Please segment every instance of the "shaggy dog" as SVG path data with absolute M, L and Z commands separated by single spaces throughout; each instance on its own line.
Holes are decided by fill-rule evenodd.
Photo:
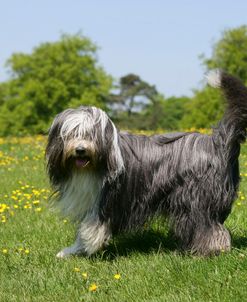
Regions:
M 239 184 L 239 168 L 238 159 L 240 151 L 240 144 L 245 140 L 247 121 L 247 89 L 240 80 L 220 70 L 215 70 L 208 74 L 208 82 L 212 86 L 221 88 L 227 100 L 225 115 L 211 136 L 197 133 L 178 133 L 166 135 L 142 136 L 119 132 L 104 111 L 94 107 L 80 107 L 76 109 L 68 109 L 57 115 L 50 129 L 46 151 L 48 171 L 51 183 L 57 194 L 58 204 L 63 213 L 70 216 L 75 221 L 79 222 L 77 237 L 75 243 L 59 252 L 56 257 L 64 257 L 77 254 L 90 255 L 98 251 L 116 234 L 141 228 L 148 220 L 157 215 L 168 216 L 176 236 L 181 240 L 183 249 L 202 255 L 216 254 L 223 250 L 231 250 L 231 236 L 223 224 L 230 212 Z

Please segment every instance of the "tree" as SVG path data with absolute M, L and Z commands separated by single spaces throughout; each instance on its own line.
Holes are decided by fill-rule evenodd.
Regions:
M 128 74 L 120 78 L 119 83 L 115 87 L 115 92 L 107 96 L 106 102 L 110 104 L 111 111 L 111 115 L 114 121 L 120 126 L 125 128 L 146 129 L 148 123 L 146 115 L 148 109 L 151 105 L 155 109 L 159 95 L 155 87 L 144 81 L 136 74 Z
M 131 116 L 135 112 L 139 112 L 145 108 L 146 105 L 156 97 L 157 93 L 155 86 L 153 86 L 142 80 L 138 75 L 132 74 L 128 74 L 120 78 L 119 82 L 116 86 L 117 93 L 108 96 L 108 101 L 115 106 L 115 111 L 120 112 L 122 111 L 127 112 L 128 116 Z
M 184 109 L 184 113 L 182 118 L 179 124 L 182 129 L 187 129 L 193 127 L 197 128 L 201 128 L 210 127 L 216 125 L 221 118 L 223 114 L 224 110 L 223 101 L 221 96 L 218 90 L 213 89 L 209 87 L 205 87 L 203 90 L 199 90 L 195 91 L 193 96 L 190 101 L 186 102 Z
M 90 40 L 81 34 L 75 35 L 62 35 L 61 39 L 57 42 L 51 43 L 44 43 L 35 48 L 31 54 L 16 53 L 8 60 L 7 65 L 11 73 L 11 79 L 0 86 L 0 135 L 12 134 L 35 133 L 42 133 L 46 132 L 52 120 L 57 113 L 71 106 L 75 107 L 82 104 L 87 105 L 95 105 L 105 109 L 107 108 L 104 100 L 104 95 L 108 94 L 112 85 L 112 79 L 98 64 L 96 54 L 97 48 Z
M 205 56 L 201 56 L 202 61 L 206 71 L 216 68 L 220 68 L 227 71 L 232 74 L 237 76 L 243 80 L 247 85 L 247 26 L 240 26 L 242 27 L 224 31 L 220 40 L 214 44 L 211 58 L 205 58 Z M 209 87 L 205 87 L 201 90 L 196 90 L 190 102 L 185 107 L 186 112 L 181 122 L 181 126 L 184 128 L 197 127 L 209 127 L 217 124 L 222 117 L 225 108 L 224 101 L 220 93 L 215 89 Z
M 183 96 L 179 97 L 171 97 L 165 100 L 163 104 L 163 116 L 160 127 L 170 130 L 176 130 L 181 128 L 181 121 L 184 117 L 186 108 L 190 101 L 190 98 Z
M 213 50 L 211 58 L 206 58 L 202 56 L 204 66 L 209 70 L 215 68 L 221 68 L 227 71 L 232 74 L 237 76 L 242 79 L 247 84 L 247 26 L 246 25 L 233 29 L 224 31 L 220 40 L 213 46 Z

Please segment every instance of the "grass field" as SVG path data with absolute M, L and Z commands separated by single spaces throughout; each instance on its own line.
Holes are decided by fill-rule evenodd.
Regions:
M 106 250 L 89 259 L 76 257 L 64 260 L 55 259 L 55 255 L 61 248 L 73 243 L 75 232 L 73 225 L 66 219 L 61 217 L 49 209 L 49 199 L 50 191 L 45 172 L 44 157 L 45 137 L 31 137 L 29 138 L 12 138 L 0 139 L 0 302 L 22 301 L 46 301 L 50 302 L 77 301 L 170 301 L 235 301 L 247 301 L 247 145 L 243 145 L 240 159 L 242 179 L 239 196 L 233 208 L 233 212 L 226 223 L 233 236 L 233 250 L 229 253 L 222 253 L 219 257 L 203 258 L 179 254 L 176 250 L 176 243 L 169 234 L 166 227 L 155 223 L 143 233 L 115 239 Z

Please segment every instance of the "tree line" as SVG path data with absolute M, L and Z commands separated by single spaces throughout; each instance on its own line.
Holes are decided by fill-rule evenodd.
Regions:
M 223 114 L 224 106 L 222 98 L 218 91 L 206 86 L 193 91 L 192 97 L 183 96 L 167 98 L 158 91 L 155 86 L 148 83 L 138 75 L 130 73 L 116 80 L 100 66 L 97 57 L 97 47 L 91 40 L 80 33 L 75 35 L 62 35 L 58 42 L 44 43 L 33 49 L 32 54 L 14 53 L 7 62 L 10 77 L 7 81 L 0 83 L 0 136 L 46 133 L 55 115 L 68 107 L 76 107 L 82 105 L 93 105 L 104 109 L 119 127 L 127 129 L 153 130 L 158 129 L 173 130 L 206 127 L 216 124 Z M 220 39 L 213 46 L 211 57 L 199 56 L 205 72 L 213 68 L 221 68 L 239 77 L 247 84 L 247 26 L 240 27 L 224 31 Z

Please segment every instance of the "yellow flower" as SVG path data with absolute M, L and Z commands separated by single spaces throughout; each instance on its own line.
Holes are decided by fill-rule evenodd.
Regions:
M 96 291 L 98 287 L 95 283 L 94 283 L 90 285 L 89 290 L 90 291 Z
M 80 268 L 76 267 L 74 269 L 75 272 L 80 272 Z
M 35 205 L 39 204 L 41 202 L 38 200 L 34 200 L 33 203 Z
M 24 205 L 24 209 L 31 209 L 33 207 L 29 204 L 25 204 L 27 205 Z
M 5 254 L 9 253 L 8 252 L 8 250 L 6 249 L 2 249 L 2 253 Z
M 66 223 L 69 221 L 66 219 L 64 219 L 63 222 Z
M 35 209 L 36 212 L 39 212 L 43 209 L 40 207 Z
M 0 213 L 2 213 L 7 209 L 7 205 L 5 204 L 0 204 Z
M 83 272 L 82 275 L 84 279 L 87 279 L 88 275 L 86 272 Z
M 24 253 L 25 251 L 25 254 L 29 254 L 30 253 L 29 249 L 25 249 Z
M 241 206 L 241 202 L 237 202 L 237 205 L 240 206 Z
M 118 273 L 114 275 L 114 278 L 118 280 L 121 278 L 121 275 Z

